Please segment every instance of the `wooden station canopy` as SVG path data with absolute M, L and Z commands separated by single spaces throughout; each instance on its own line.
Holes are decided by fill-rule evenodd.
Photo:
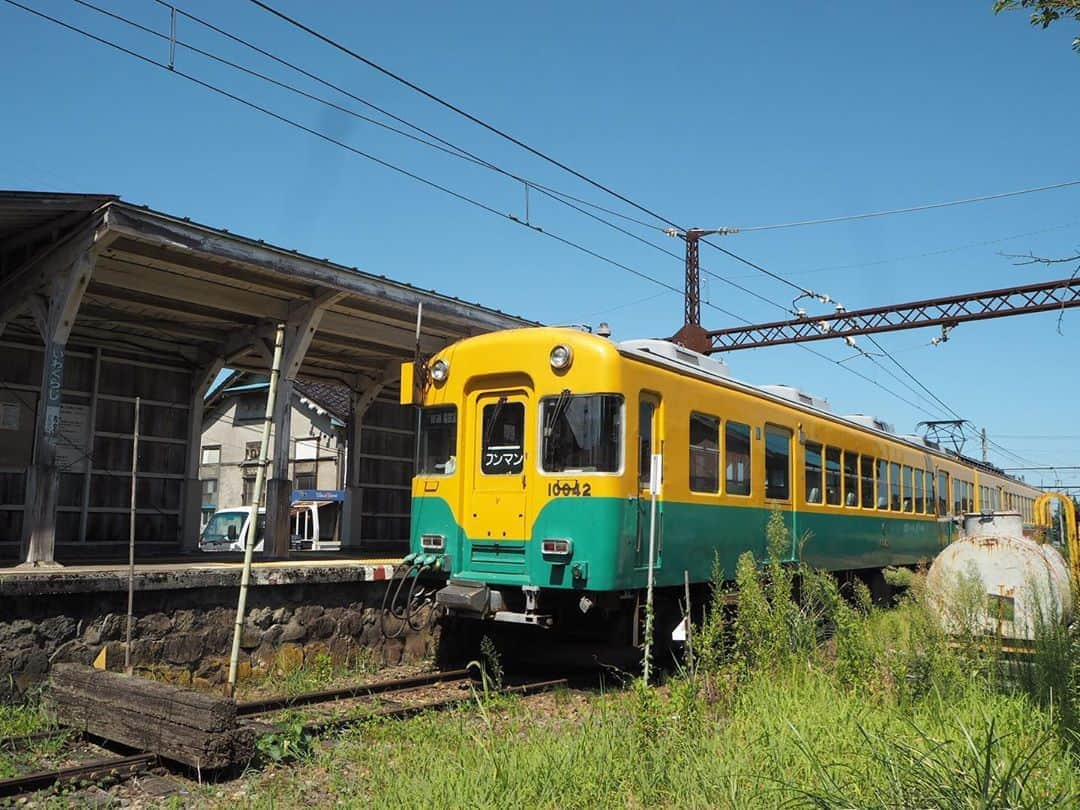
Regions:
M 161 494 L 136 521 L 137 532 L 191 549 L 197 539 L 200 492 L 198 474 L 204 395 L 222 367 L 267 371 L 278 324 L 285 324 L 282 376 L 285 392 L 275 417 L 275 447 L 269 475 L 267 538 L 287 555 L 288 482 L 288 391 L 297 376 L 341 383 L 352 392 L 354 427 L 380 391 L 396 385 L 401 361 L 413 358 L 418 308 L 422 308 L 421 352 L 431 353 L 465 336 L 531 324 L 519 317 L 126 202 L 108 195 L 0 191 L 0 401 L 10 438 L 21 436 L 22 451 L 0 452 L 0 546 L 19 536 L 20 556 L 30 564 L 51 562 L 58 533 L 61 543 L 118 542 L 126 535 L 127 519 L 119 505 L 125 451 L 130 469 L 130 428 L 125 449 L 122 425 L 129 425 L 135 395 L 150 399 L 146 442 L 162 444 L 145 474 L 159 477 Z M 90 435 L 72 452 L 73 431 Z M 183 447 L 183 463 L 165 444 Z M 105 499 L 95 493 L 117 489 Z
M 417 307 L 423 305 L 421 349 L 428 353 L 465 336 L 528 324 L 524 319 L 362 271 L 134 205 L 111 196 L 15 192 L 0 192 L 0 327 L 20 321 L 33 328 L 36 304 L 28 303 L 50 280 L 50 270 L 61 273 L 64 262 L 47 260 L 63 249 L 63 260 L 81 252 L 94 254 L 88 284 L 76 308 L 71 342 L 119 341 L 157 355 L 168 354 L 198 367 L 221 356 L 228 367 L 267 370 L 274 324 L 282 321 L 304 329 L 289 353 L 293 364 L 286 374 L 334 379 L 354 387 L 358 374 L 376 377 L 414 352 Z

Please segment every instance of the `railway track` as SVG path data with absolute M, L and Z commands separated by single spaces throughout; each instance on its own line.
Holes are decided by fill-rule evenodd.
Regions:
M 133 755 L 101 759 L 75 765 L 65 768 L 44 770 L 6 779 L 0 781 L 0 798 L 7 798 L 45 790 L 57 786 L 75 782 L 96 783 L 106 780 L 126 779 L 144 772 L 158 764 L 158 755 L 150 753 L 140 753 Z
M 440 711 L 467 704 L 474 700 L 473 680 L 467 670 L 454 670 L 404 678 L 391 679 L 335 689 L 237 702 L 238 721 L 249 725 L 259 734 L 274 732 L 283 713 L 303 708 L 311 713 L 304 718 L 304 732 L 316 735 L 375 719 L 405 718 L 426 711 Z M 73 783 L 88 784 L 129 779 L 164 764 L 154 752 L 138 752 L 127 755 L 96 759 L 61 768 L 50 768 L 0 780 L 0 801 Z M 85 736 L 68 728 L 0 740 L 0 753 L 30 750 L 36 745 L 70 735 L 72 742 L 85 741 Z M 567 685 L 567 678 L 557 678 L 516 683 L 493 691 L 489 694 L 530 695 Z
M 296 708 L 308 707 L 314 710 L 314 714 L 306 718 L 303 727 L 306 733 L 319 734 L 350 725 L 376 719 L 405 718 L 422 712 L 444 710 L 474 701 L 474 681 L 467 670 L 456 670 L 407 678 L 382 681 L 343 689 L 306 693 L 286 698 L 274 698 L 238 704 L 238 715 L 261 731 L 274 728 L 273 715 Z M 557 678 L 513 684 L 491 692 L 497 694 L 525 696 L 567 685 L 567 678 Z

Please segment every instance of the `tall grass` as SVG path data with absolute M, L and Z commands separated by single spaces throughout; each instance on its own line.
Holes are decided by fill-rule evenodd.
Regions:
M 515 702 L 483 717 L 468 712 L 362 727 L 285 778 L 265 777 L 248 791 L 255 806 L 292 806 L 309 796 L 314 781 L 341 805 L 387 807 L 689 807 L 771 808 L 782 806 L 857 807 L 1064 807 L 1077 800 L 1078 780 L 1069 757 L 1049 722 L 1025 697 L 1001 695 L 973 680 L 948 698 L 933 693 L 907 708 L 842 686 L 821 671 L 797 663 L 786 669 L 750 676 L 728 701 L 709 704 L 688 691 L 686 680 L 665 689 L 612 694 L 562 712 L 545 703 Z
M 344 806 L 602 808 L 610 807 L 751 808 L 797 807 L 922 808 L 1036 808 L 1080 805 L 1080 776 L 1076 757 L 1080 644 L 1074 631 L 1048 616 L 1037 626 L 1035 649 L 1022 668 L 1005 664 L 999 645 L 976 630 L 950 632 L 927 597 L 922 576 L 893 576 L 911 586 L 893 609 L 872 608 L 867 589 L 857 582 L 841 588 L 831 576 L 782 561 L 791 544 L 781 519 L 769 524 L 769 559 L 763 564 L 744 554 L 734 571 L 736 610 L 731 611 L 724 573 L 715 565 L 713 595 L 701 626 L 695 629 L 696 665 L 655 689 L 638 680 L 630 690 L 587 697 L 562 692 L 538 702 L 513 700 L 479 704 L 482 709 L 362 726 L 300 766 L 297 773 L 258 775 L 248 793 L 254 806 L 287 806 L 327 799 Z M 986 595 L 973 587 L 961 590 L 956 614 L 971 619 Z

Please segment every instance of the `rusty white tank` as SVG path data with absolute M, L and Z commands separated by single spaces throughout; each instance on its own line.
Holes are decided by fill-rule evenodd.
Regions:
M 939 552 L 927 574 L 927 591 L 929 601 L 941 618 L 946 631 L 952 633 L 983 632 L 1018 641 L 1033 641 L 1040 623 L 1067 623 L 1072 616 L 1072 598 L 1068 565 L 1055 547 L 1024 537 L 1022 518 L 1018 511 L 965 515 L 962 537 Z

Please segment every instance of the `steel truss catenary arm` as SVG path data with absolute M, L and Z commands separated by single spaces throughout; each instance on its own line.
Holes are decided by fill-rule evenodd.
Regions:
M 937 325 L 951 327 L 960 323 L 1030 313 L 1058 310 L 1080 306 L 1080 277 L 1027 285 L 852 311 L 839 311 L 833 314 L 744 326 L 706 332 L 709 343 L 706 353 L 711 353 L 903 330 Z

